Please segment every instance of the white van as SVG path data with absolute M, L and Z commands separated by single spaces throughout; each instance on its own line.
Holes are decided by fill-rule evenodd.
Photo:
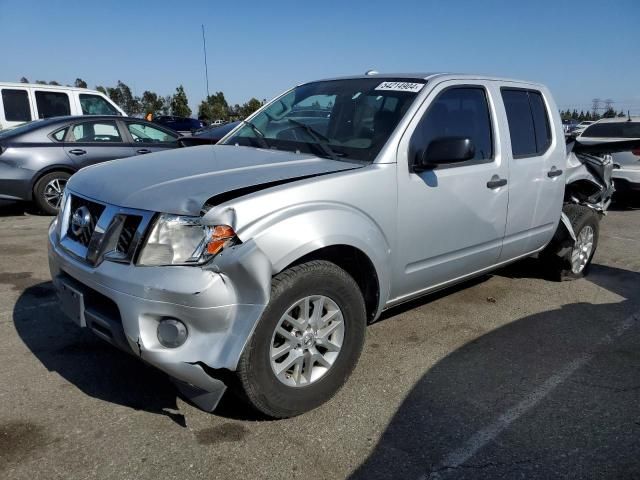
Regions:
M 56 116 L 75 115 L 126 115 L 123 110 L 105 95 L 98 91 L 81 88 L 38 84 L 14 83 L 6 83 L 0 82 L 0 130 L 10 128 L 29 121 Z

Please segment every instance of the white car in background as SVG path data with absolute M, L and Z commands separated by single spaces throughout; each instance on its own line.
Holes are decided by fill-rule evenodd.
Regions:
M 589 126 L 580 135 L 576 140 L 585 145 L 596 144 L 604 142 L 620 142 L 620 151 L 611 154 L 613 162 L 613 171 L 612 175 L 616 190 L 620 194 L 629 196 L 633 194 L 640 195 L 640 150 L 637 146 L 637 142 L 640 138 L 640 116 L 621 117 L 602 119 Z M 624 146 L 629 142 L 629 147 Z M 635 141 L 635 145 L 631 144 Z
M 61 116 L 80 115 L 119 115 L 126 116 L 125 112 L 104 94 L 98 91 L 81 88 L 38 84 L 12 83 L 0 82 L 0 130 L 14 127 L 26 122 L 39 119 Z
M 586 128 L 596 122 L 592 121 L 582 121 L 571 130 L 570 129 L 569 134 L 575 137 L 576 137 L 582 133 Z

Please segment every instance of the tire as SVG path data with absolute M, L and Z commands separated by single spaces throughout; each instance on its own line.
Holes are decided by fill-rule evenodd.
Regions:
M 294 266 L 275 276 L 272 283 L 271 298 L 252 335 L 240 359 L 237 371 L 241 394 L 254 409 L 269 417 L 284 418 L 295 416 L 314 409 L 329 400 L 344 384 L 358 361 L 364 341 L 366 318 L 365 304 L 361 291 L 352 277 L 332 262 L 318 260 Z M 313 335 L 314 328 L 301 329 L 304 303 L 297 303 L 310 296 L 308 312 L 318 311 L 322 313 L 320 324 L 326 319 L 328 326 L 317 329 L 317 336 Z M 333 362 L 328 368 L 315 360 L 304 360 L 301 366 L 292 366 L 290 370 L 283 369 L 297 355 L 315 355 L 313 351 L 324 354 L 322 362 L 326 364 L 333 358 Z M 325 340 L 335 348 L 334 343 L 342 343 L 336 356 L 324 347 L 321 332 L 328 332 L 331 327 L 333 331 Z M 300 344 L 283 355 L 272 361 L 271 355 L 278 349 L 286 349 L 295 344 L 290 338 L 297 338 Z M 283 316 L 288 312 L 292 321 L 297 314 L 296 324 L 301 330 L 297 330 Z M 279 326 L 289 332 L 285 337 L 275 331 Z M 307 340 L 315 342 L 307 351 Z M 286 370 L 278 376 L 275 369 Z M 321 309 L 317 306 L 321 304 L 325 306 Z M 304 370 L 305 365 L 312 368 Z
M 56 215 L 59 210 L 59 203 L 62 197 L 62 193 L 67 182 L 71 175 L 69 173 L 61 171 L 56 171 L 47 174 L 42 177 L 36 182 L 33 193 L 33 200 L 35 204 L 42 213 L 49 215 Z M 57 198 L 57 207 L 56 205 Z
M 568 204 L 563 207 L 563 211 L 569 219 L 578 242 L 565 238 L 561 239 L 556 235 L 541 257 L 549 268 L 550 272 L 558 281 L 569 281 L 584 277 L 588 272 L 598 244 L 599 230 L 599 216 L 595 211 L 585 206 L 574 204 Z M 587 248 L 584 244 L 582 254 L 579 253 L 580 248 L 578 244 L 584 238 L 591 238 L 591 246 Z

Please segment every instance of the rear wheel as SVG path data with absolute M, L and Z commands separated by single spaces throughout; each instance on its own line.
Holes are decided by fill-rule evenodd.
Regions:
M 563 211 L 569 219 L 576 238 L 575 242 L 568 242 L 564 239 L 555 238 L 541 256 L 554 275 L 561 280 L 571 280 L 580 278 L 587 274 L 597 247 L 599 234 L 599 216 L 595 211 L 585 206 L 573 204 L 564 206 Z M 569 246 L 562 249 L 562 244 Z
M 57 171 L 46 174 L 38 180 L 34 188 L 33 197 L 35 205 L 44 213 L 50 215 L 56 215 L 60 209 L 62 198 L 66 184 L 71 175 L 67 172 Z
M 291 417 L 313 409 L 330 399 L 346 381 L 358 359 L 363 345 L 366 319 L 364 300 L 356 282 L 343 270 L 334 264 L 326 261 L 312 261 L 285 270 L 273 279 L 271 298 L 240 360 L 237 372 L 243 395 L 254 408 L 266 415 L 277 418 Z

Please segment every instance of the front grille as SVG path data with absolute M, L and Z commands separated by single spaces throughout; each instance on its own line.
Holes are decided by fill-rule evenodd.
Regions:
M 141 216 L 133 215 L 128 215 L 125 220 L 119 237 L 117 243 L 116 250 L 120 253 L 127 255 L 131 247 L 142 218 Z
M 105 208 L 104 205 L 94 202 L 88 200 L 78 196 L 72 195 L 71 197 L 69 227 L 68 226 L 67 236 L 71 239 L 88 248 L 88 246 L 94 231 L 97 223 Z M 86 207 L 89 212 L 90 216 L 88 225 L 81 229 L 74 228 L 72 221 L 73 215 L 82 207 Z
M 122 263 L 130 263 L 138 246 L 139 242 L 153 217 L 153 212 L 128 208 L 107 204 L 100 204 L 71 192 L 69 206 L 65 210 L 65 231 L 61 238 L 61 245 L 78 259 L 96 267 L 105 259 Z

